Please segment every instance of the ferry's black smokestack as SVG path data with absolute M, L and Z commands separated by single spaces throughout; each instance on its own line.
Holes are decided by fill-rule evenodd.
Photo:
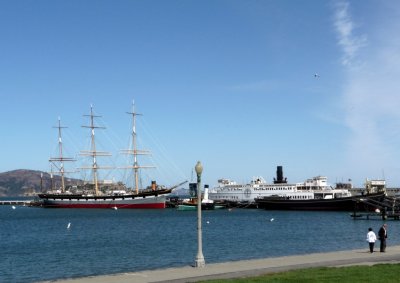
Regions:
M 287 182 L 287 178 L 284 178 L 283 175 L 283 171 L 282 166 L 277 166 L 276 176 L 278 177 L 274 178 L 274 184 L 288 183 Z

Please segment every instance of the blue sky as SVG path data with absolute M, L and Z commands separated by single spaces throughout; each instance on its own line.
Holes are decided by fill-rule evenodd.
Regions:
M 0 172 L 23 168 L 50 171 L 48 159 L 57 153 L 57 131 L 53 129 L 59 116 L 66 128 L 63 133 L 64 151 L 75 158 L 87 143 L 88 132 L 80 126 L 88 124 L 82 114 L 88 114 L 93 103 L 95 113 L 103 117 L 98 121 L 108 129 L 96 132 L 101 149 L 113 152 L 115 166 L 123 166 L 118 150 L 127 147 L 130 127 L 128 112 L 134 99 L 137 111 L 144 114 L 138 122 L 139 145 L 153 152 L 150 162 L 156 165 L 157 169 L 147 170 L 150 178 L 169 185 L 191 179 L 194 166 L 199 159 L 204 165 L 203 181 L 213 186 L 220 177 L 247 183 L 253 176 L 261 176 L 272 182 L 277 165 L 282 165 L 289 182 L 300 182 L 317 175 L 326 175 L 331 183 L 352 179 L 355 186 L 362 186 L 366 178 L 385 178 L 390 186 L 400 186 L 400 110 L 400 41 L 398 35 L 400 28 L 400 4 L 396 1 L 261 1 L 250 0 L 184 1 L 25 1 L 0 1 L 0 39 L 1 155 Z M 104 178 L 122 178 L 114 172 Z

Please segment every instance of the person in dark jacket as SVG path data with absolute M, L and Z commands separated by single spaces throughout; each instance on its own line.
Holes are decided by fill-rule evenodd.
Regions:
M 380 241 L 380 252 L 385 252 L 386 248 L 387 230 L 387 224 L 383 224 L 381 228 L 380 228 L 378 232 L 378 236 Z

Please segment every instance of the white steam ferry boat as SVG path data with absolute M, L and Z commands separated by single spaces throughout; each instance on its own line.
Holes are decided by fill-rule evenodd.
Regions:
M 227 179 L 222 179 L 218 180 L 218 185 L 209 191 L 209 199 L 219 202 L 242 203 L 246 203 L 251 204 L 255 203 L 255 199 L 258 198 L 273 196 L 288 197 L 291 199 L 329 199 L 341 197 L 350 197 L 351 195 L 350 191 L 351 185 L 349 184 L 339 184 L 334 188 L 328 184 L 327 177 L 319 176 L 309 179 L 302 183 L 287 183 L 287 179 L 283 177 L 282 166 L 277 166 L 277 176 L 272 184 L 267 182 L 261 177 L 254 177 L 249 184 L 238 184 Z

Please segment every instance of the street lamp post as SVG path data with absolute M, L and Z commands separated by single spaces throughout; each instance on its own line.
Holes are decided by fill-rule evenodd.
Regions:
M 198 252 L 195 261 L 195 267 L 200 268 L 204 267 L 205 266 L 205 262 L 204 257 L 202 251 L 202 226 L 201 205 L 201 176 L 203 169 L 202 165 L 201 164 L 199 160 L 195 166 L 195 170 L 197 175 L 197 215 L 198 215 L 197 219 L 198 245 Z

